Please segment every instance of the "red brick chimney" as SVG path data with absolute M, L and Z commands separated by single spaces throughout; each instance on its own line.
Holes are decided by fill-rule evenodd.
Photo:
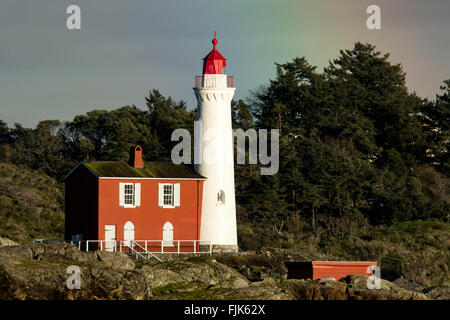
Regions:
M 142 148 L 138 145 L 134 147 L 131 147 L 130 150 L 130 155 L 129 164 L 134 167 L 137 168 L 143 168 L 144 166 L 144 162 L 142 158 Z

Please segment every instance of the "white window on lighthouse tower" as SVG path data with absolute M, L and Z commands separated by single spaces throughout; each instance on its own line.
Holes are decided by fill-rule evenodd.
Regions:
M 219 192 L 217 194 L 217 204 L 225 204 L 225 192 L 223 190 L 219 190 Z
M 170 222 L 166 222 L 163 227 L 163 245 L 166 246 L 173 246 L 173 226 Z

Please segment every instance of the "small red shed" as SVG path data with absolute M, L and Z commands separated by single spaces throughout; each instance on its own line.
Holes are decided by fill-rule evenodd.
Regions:
M 312 279 L 314 280 L 326 277 L 332 277 L 338 280 L 349 275 L 360 274 L 369 276 L 373 273 L 369 271 L 369 266 L 376 266 L 378 262 L 360 261 L 288 261 L 284 263 L 288 269 L 288 279 Z
M 131 149 L 129 162 L 119 161 L 82 162 L 70 171 L 64 179 L 65 183 L 65 240 L 95 240 L 104 241 L 105 249 L 109 251 L 116 250 L 111 240 L 120 240 L 124 242 L 143 240 L 155 241 L 155 246 L 159 246 L 156 242 L 163 241 L 166 247 L 174 247 L 177 240 L 199 240 L 201 221 L 203 185 L 205 178 L 198 174 L 190 166 L 159 162 L 143 162 L 142 157 L 142 149 L 139 145 Z

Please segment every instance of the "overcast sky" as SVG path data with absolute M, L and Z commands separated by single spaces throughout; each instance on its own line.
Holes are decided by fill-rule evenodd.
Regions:
M 227 73 L 235 76 L 236 98 L 246 98 L 250 90 L 267 83 L 275 75 L 274 62 L 286 62 L 296 56 L 304 56 L 320 70 L 339 54 L 339 49 L 351 49 L 355 41 L 370 42 L 382 51 L 391 53 L 392 62 L 401 62 L 407 74 L 407 87 L 421 96 L 434 98 L 443 80 L 450 78 L 450 0 L 444 0 L 276 0 L 189 0 L 94 0 L 69 1 L 63 0 L 0 0 L 0 118 L 12 126 L 16 121 L 27 127 L 34 127 L 38 121 L 48 119 L 71 120 L 76 115 L 95 109 L 114 109 L 131 103 L 144 108 L 144 99 L 150 89 L 157 88 L 165 95 L 180 100 L 186 100 L 190 108 L 194 108 L 196 104 L 192 89 L 194 78 L 201 70 L 201 59 L 210 51 L 213 31 L 217 29 L 218 49 L 227 59 Z M 66 9 L 71 3 L 81 6 L 81 30 L 67 30 L 66 25 Z M 366 26 L 368 4 L 378 4 L 381 9 L 382 30 L 368 30 Z

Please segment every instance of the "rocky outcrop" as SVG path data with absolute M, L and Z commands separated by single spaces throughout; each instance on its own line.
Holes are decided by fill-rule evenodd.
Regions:
M 96 252 L 81 252 L 73 245 L 58 243 L 36 244 L 11 246 L 0 248 L 0 299 L 279 299 L 283 300 L 298 299 L 316 300 L 379 299 L 426 299 L 424 295 L 402 289 L 387 281 L 382 280 L 382 288 L 378 290 L 367 290 L 367 276 L 351 276 L 340 281 L 329 278 L 317 280 L 286 280 L 284 266 L 275 254 L 262 251 L 240 256 L 208 256 L 174 259 L 165 262 L 134 260 L 122 253 Z M 68 289 L 67 280 L 71 275 L 67 273 L 67 268 L 74 265 L 79 266 L 81 274 L 81 289 Z M 242 266 L 254 271 L 259 270 L 262 279 L 256 279 L 254 274 L 242 272 Z
M 0 237 L 0 247 L 8 246 L 12 246 L 17 245 L 17 243 L 11 240 L 6 238 Z
M 450 300 L 450 279 L 447 279 L 447 281 L 443 281 L 439 286 L 435 286 L 427 287 L 421 286 L 411 281 L 406 280 L 403 276 L 399 278 L 392 282 L 399 287 L 409 290 L 417 292 L 421 292 L 427 295 L 430 299 L 443 300 Z
M 203 283 L 207 286 L 218 288 L 240 288 L 248 286 L 249 282 L 244 276 L 234 271 L 227 266 L 216 262 L 202 263 L 196 263 L 180 260 L 178 261 L 165 262 L 146 264 L 140 269 L 141 273 L 145 275 L 151 287 L 161 287 L 170 284 L 174 285 L 193 282 Z
M 152 296 L 150 287 L 145 276 L 134 270 L 134 264 L 125 254 L 104 252 L 100 253 L 90 252 L 81 252 L 74 246 L 66 244 L 56 243 L 52 244 L 34 244 L 0 248 L 0 299 L 147 299 Z M 81 274 L 81 289 L 70 290 L 67 286 L 67 279 L 72 275 L 67 273 L 67 268 L 72 265 L 79 266 Z
M 424 294 L 400 288 L 388 281 L 381 279 L 381 289 L 369 289 L 367 285 L 368 276 L 362 275 L 352 275 L 338 281 L 331 278 L 327 278 L 316 280 L 288 280 L 286 285 L 290 292 L 292 292 L 296 299 L 305 300 L 423 300 L 428 298 Z
M 342 280 L 348 284 L 349 296 L 358 300 L 374 299 L 393 300 L 422 300 L 427 298 L 423 293 L 419 293 L 414 291 L 404 289 L 384 279 L 380 279 L 380 289 L 367 289 L 367 276 L 361 275 L 351 275 Z
M 268 278 L 281 279 L 286 279 L 287 269 L 282 258 L 270 250 L 264 249 L 260 249 L 253 253 L 238 255 L 228 255 L 216 256 L 215 259 L 219 262 L 229 266 L 239 272 L 252 282 L 257 282 Z

